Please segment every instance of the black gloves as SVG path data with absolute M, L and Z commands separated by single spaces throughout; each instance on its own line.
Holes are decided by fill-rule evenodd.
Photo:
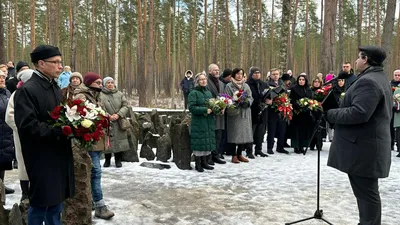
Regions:
M 250 107 L 250 103 L 248 102 L 244 102 L 240 104 L 240 107 L 245 108 L 249 108 Z

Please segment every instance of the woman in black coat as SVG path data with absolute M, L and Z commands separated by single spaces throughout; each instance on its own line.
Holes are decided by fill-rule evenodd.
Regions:
M 321 119 L 319 127 L 310 144 L 310 150 L 314 150 L 316 146 L 317 150 L 322 150 L 323 142 L 323 138 L 325 138 L 327 134 L 326 131 L 326 122 L 322 117 Z M 311 85 L 312 95 L 313 93 L 313 99 L 315 99 L 314 97 L 316 93 L 316 91 L 322 87 L 322 80 L 318 77 L 314 79 Z M 315 128 L 315 123 L 313 123 L 313 127 Z M 318 118 L 315 118 L 315 120 L 318 120 Z
M 8 101 L 11 95 L 11 94 L 6 88 L 6 82 L 5 84 L 6 76 L 2 71 L 0 74 L 0 131 L 0 180 L 4 181 L 5 170 L 12 170 L 12 162 L 15 157 L 13 137 L 13 132 L 11 128 L 5 123 L 5 118 Z M 15 192 L 14 190 L 6 188 L 6 194 Z
M 292 134 L 291 145 L 294 149 L 295 153 L 299 154 L 304 152 L 304 147 L 307 147 L 312 134 L 313 128 L 313 124 L 311 115 L 309 111 L 305 111 L 307 112 L 294 113 L 291 123 Z M 295 111 L 299 110 L 300 107 L 297 101 L 302 98 L 307 98 L 312 99 L 312 92 L 309 86 L 307 77 L 304 75 L 299 75 L 297 78 L 297 83 L 291 89 L 290 96 L 291 102 Z

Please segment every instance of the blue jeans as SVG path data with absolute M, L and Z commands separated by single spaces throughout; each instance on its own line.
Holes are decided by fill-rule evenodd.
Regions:
M 46 207 L 32 207 L 31 205 L 28 211 L 28 224 L 31 225 L 42 225 L 44 221 L 46 225 L 62 225 L 61 220 L 61 213 L 63 209 L 63 203 L 54 206 Z
M 101 184 L 101 174 L 102 174 L 100 162 L 100 156 L 101 152 L 99 151 L 90 151 L 88 152 L 92 160 L 92 164 L 93 166 L 91 172 L 91 186 L 92 198 L 96 207 L 100 207 L 104 205 L 102 189 Z

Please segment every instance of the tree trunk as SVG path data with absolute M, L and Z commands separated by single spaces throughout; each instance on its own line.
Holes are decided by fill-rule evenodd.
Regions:
M 370 44 L 371 30 L 371 21 L 373 17 L 373 15 L 371 14 L 373 14 L 371 9 L 373 0 L 369 0 L 368 7 L 368 26 L 367 37 L 368 38 L 367 41 L 368 46 Z M 339 9 L 340 11 L 340 8 Z M 377 28 L 377 25 L 376 26 Z
M 232 64 L 231 65 L 232 60 L 231 53 L 231 46 L 230 27 L 230 22 L 229 5 L 229 1 L 227 0 L 225 0 L 225 29 L 226 34 L 225 45 L 225 56 L 223 56 L 227 59 L 226 61 L 225 68 L 231 68 Z
M 52 45 L 57 45 L 57 38 L 58 38 L 56 34 L 57 24 L 56 17 L 57 19 L 57 6 L 56 1 L 54 1 L 48 0 L 48 4 L 49 6 L 48 10 L 49 16 L 49 44 Z
M 395 65 L 394 63 L 395 68 L 399 68 L 400 64 L 400 8 L 399 11 L 397 26 L 396 43 L 396 51 L 394 59 L 395 57 Z M 400 7 L 400 2 L 399 4 L 399 9 Z
M 3 16 L 0 16 L 0 46 L 5 46 L 4 33 L 5 33 L 4 30 L 3 20 Z M 4 52 L 5 48 L 3 47 L 1 48 L 0 49 L 0 62 L 6 62 L 5 51 Z M 4 5 L 2 4 L 0 4 L 0 12 L 3 12 Z
M 154 0 L 150 0 L 149 3 L 150 5 L 149 10 L 149 14 L 148 35 L 148 45 L 147 50 L 148 48 L 147 57 L 147 67 L 146 82 L 146 86 L 148 98 L 151 101 L 154 97 L 155 96 L 154 91 L 155 90 L 154 83 Z
M 190 52 L 192 59 L 190 68 L 194 71 L 196 71 L 196 43 L 197 37 L 196 33 L 197 23 L 197 6 L 195 3 L 195 6 L 193 8 L 193 17 L 191 33 L 191 54 Z
M 311 76 L 310 71 L 310 60 L 309 43 L 309 31 L 308 33 L 309 27 L 309 0 L 306 0 L 306 18 L 305 39 L 305 62 L 306 60 L 305 67 L 306 75 Z M 296 5 L 296 9 L 297 11 L 297 7 Z M 296 1 L 297 3 L 297 0 Z
M 207 12 L 208 4 L 207 0 L 204 0 L 204 70 L 207 71 L 207 67 L 209 63 L 208 56 L 209 52 L 208 45 L 208 29 L 207 31 L 208 24 L 208 20 L 207 16 L 208 16 Z
M 71 20 L 72 18 L 71 25 L 71 50 L 70 63 L 72 71 L 77 71 L 76 59 L 77 49 L 76 50 L 77 44 L 76 30 L 77 22 L 77 18 L 79 11 L 77 8 L 78 7 L 77 2 L 76 0 L 71 0 L 72 14 Z
M 138 60 L 137 67 L 138 79 L 139 99 L 139 106 L 144 107 L 146 107 L 148 104 L 147 100 L 146 79 L 144 60 L 144 44 L 143 23 L 143 15 L 142 8 L 142 4 L 141 0 L 137 0 L 137 8 L 138 12 L 137 16 L 138 24 L 138 29 L 137 60 Z
M 357 21 L 357 46 L 361 46 L 362 42 L 361 36 L 362 38 L 362 28 L 363 10 L 363 0 L 357 0 L 357 9 L 358 11 L 357 16 L 358 14 Z
M 379 5 L 380 1 L 378 0 L 376 0 L 376 44 L 379 46 L 381 46 L 381 33 L 380 28 L 381 24 L 380 21 L 380 3 Z M 394 2 L 395 6 L 393 7 L 396 7 L 396 2 L 395 4 Z
M 217 63 L 217 45 L 216 47 L 217 41 L 217 27 L 216 22 L 217 24 L 216 15 L 216 0 L 213 0 L 212 13 L 212 22 L 213 26 L 212 41 L 212 61 L 213 63 Z
M 115 27 L 116 25 L 115 32 L 115 60 L 114 71 L 115 83 L 118 87 L 119 83 L 119 77 L 118 68 L 119 62 L 119 45 L 120 47 L 119 38 L 119 0 L 116 0 L 116 12 Z
M 293 68 L 294 58 L 294 54 L 295 38 L 295 34 L 297 23 L 297 18 L 298 0 L 295 0 L 294 10 L 292 15 L 293 15 L 292 21 L 292 25 L 290 35 L 290 42 L 288 54 L 288 63 L 287 68 L 290 69 L 296 69 L 294 68 Z M 306 4 L 306 8 L 308 8 L 308 4 Z M 306 26 L 308 26 L 308 24 L 306 21 Z M 307 18 L 306 19 L 307 21 Z
M 287 55 L 288 35 L 286 35 L 290 33 L 289 21 L 289 17 L 283 15 L 290 15 L 290 0 L 282 0 L 282 8 L 281 29 L 281 42 L 280 46 L 279 63 L 279 67 L 281 71 L 281 72 L 285 72 L 287 68 Z
M 391 60 L 392 48 L 391 46 L 393 34 L 395 16 L 396 6 L 396 0 L 388 0 L 387 3 L 386 13 L 386 17 L 384 22 L 382 38 L 382 46 L 385 50 L 387 54 L 387 57 L 385 61 L 385 69 L 388 75 L 390 74 L 391 68 Z
M 339 50 L 338 55 L 339 53 L 338 62 L 338 67 L 336 67 L 340 70 L 341 69 L 341 65 L 344 61 L 344 48 L 343 31 L 343 1 L 345 0 L 338 0 L 339 2 L 339 14 L 338 12 L 339 26 L 338 24 L 339 28 Z
M 271 24 L 271 37 L 270 35 L 271 42 L 271 46 L 269 58 L 269 69 L 271 69 L 276 66 L 274 64 L 273 66 L 273 62 L 274 46 L 274 41 L 275 29 L 274 24 L 275 26 L 274 19 L 274 14 L 275 2 L 276 1 L 272 0 Z
M 321 67 L 320 71 L 324 74 L 327 74 L 330 70 L 334 70 L 335 66 L 336 56 L 336 44 L 335 29 L 335 25 L 337 9 L 337 0 L 331 0 L 326 2 L 325 1 L 324 14 L 324 22 L 322 39 L 321 46 Z

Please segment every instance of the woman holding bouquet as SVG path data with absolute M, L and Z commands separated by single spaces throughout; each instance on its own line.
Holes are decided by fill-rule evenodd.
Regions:
M 249 160 L 242 156 L 242 152 L 245 148 L 245 145 L 253 142 L 252 122 L 251 115 L 251 111 L 250 107 L 253 102 L 252 92 L 249 86 L 243 78 L 244 71 L 240 68 L 236 68 L 233 70 L 231 82 L 226 86 L 225 91 L 228 95 L 232 96 L 236 103 L 236 108 L 232 110 L 233 109 L 228 109 L 227 114 L 227 142 L 231 144 L 237 145 L 237 151 L 234 151 L 232 159 L 232 163 L 247 162 Z
M 103 83 L 104 87 L 100 95 L 101 102 L 104 107 L 103 107 L 110 116 L 111 124 L 111 149 L 109 149 L 104 152 L 105 156 L 105 161 L 103 167 L 109 167 L 110 165 L 111 157 L 113 152 L 115 159 L 115 166 L 118 168 L 122 167 L 121 161 L 123 152 L 129 150 L 128 134 L 126 129 L 125 131 L 121 126 L 119 120 L 125 118 L 128 112 L 128 103 L 123 93 L 116 88 L 114 81 L 114 79 L 110 77 L 103 78 Z
M 189 94 L 188 98 L 188 102 L 189 110 L 192 114 L 191 123 L 190 130 L 191 128 L 190 142 L 191 140 L 191 148 L 195 157 L 195 167 L 198 172 L 202 172 L 206 169 L 210 170 L 215 169 L 207 164 L 207 156 L 211 154 L 211 150 L 212 151 L 216 149 L 215 129 L 215 117 L 211 109 L 207 106 L 207 102 L 212 98 L 211 92 L 207 90 L 207 77 L 205 73 L 198 73 L 195 77 L 195 86 Z
M 307 98 L 312 99 L 312 92 L 308 84 L 308 81 L 306 75 L 298 75 L 296 84 L 291 88 L 290 97 L 291 103 L 295 112 L 291 124 L 292 134 L 291 145 L 294 149 L 294 153 L 300 154 L 304 152 L 304 147 L 307 147 L 313 131 L 313 126 L 312 119 L 310 111 L 302 109 L 298 101 L 303 98 Z

